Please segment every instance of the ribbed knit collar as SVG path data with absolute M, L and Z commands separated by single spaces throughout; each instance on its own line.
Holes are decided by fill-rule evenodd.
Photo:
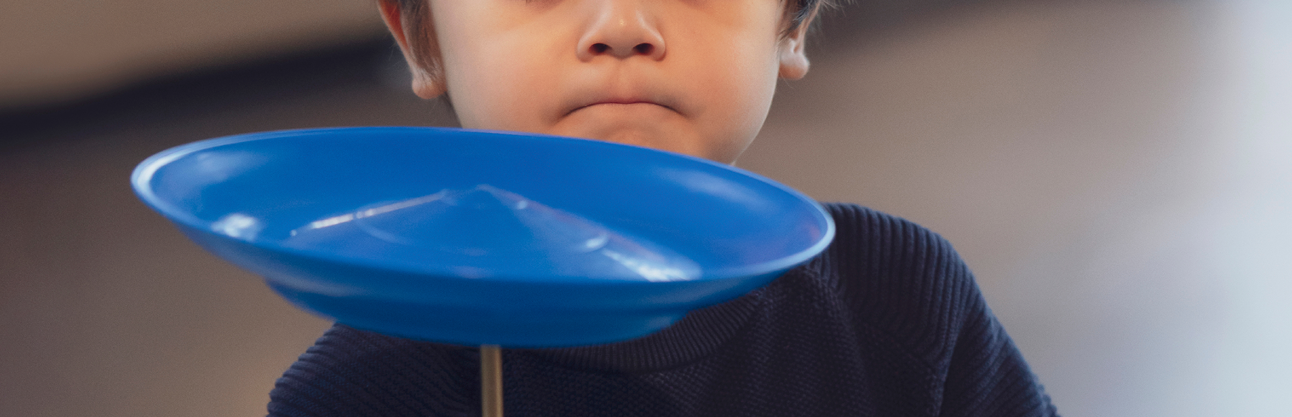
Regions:
M 580 370 L 643 373 L 653 372 L 672 368 L 690 363 L 710 355 L 738 334 L 761 307 L 767 291 L 792 275 L 804 274 L 805 265 L 791 270 L 768 285 L 726 302 L 693 311 L 666 329 L 638 339 L 601 345 L 548 349 L 532 349 L 520 350 L 516 353 L 530 354 L 562 366 Z

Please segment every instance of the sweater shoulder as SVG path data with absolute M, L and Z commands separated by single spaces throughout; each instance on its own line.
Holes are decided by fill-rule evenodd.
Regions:
M 903 301 L 921 303 L 936 301 L 927 291 L 936 290 L 965 291 L 958 285 L 974 281 L 971 273 L 950 242 L 937 233 L 906 219 L 854 204 L 828 203 L 823 205 L 831 215 L 836 227 L 835 239 L 823 254 L 818 266 L 821 272 L 838 280 L 835 284 L 848 291 L 850 296 L 864 297 L 881 296 L 885 298 L 903 294 Z M 883 293 L 857 292 L 864 289 L 887 290 Z M 922 284 L 922 287 L 907 287 L 911 284 Z M 891 285 L 906 284 L 895 288 Z
M 462 415 L 479 399 L 463 397 L 462 393 L 471 393 L 470 387 L 478 384 L 477 351 L 470 348 L 415 341 L 383 335 L 336 324 L 317 340 L 276 382 L 270 394 L 269 416 L 435 416 Z
M 836 237 L 820 260 L 819 271 L 844 299 L 858 323 L 869 326 L 890 336 L 935 369 L 945 367 L 958 334 L 966 316 L 984 308 L 979 290 L 969 269 L 948 241 L 936 233 L 911 221 L 857 205 L 832 203 L 824 205 L 836 222 Z

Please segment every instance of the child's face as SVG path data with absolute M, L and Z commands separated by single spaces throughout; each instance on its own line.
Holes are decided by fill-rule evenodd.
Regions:
M 413 85 L 419 95 L 430 98 L 448 91 L 463 127 L 533 132 L 604 140 L 672 151 L 732 163 L 756 136 L 768 111 L 778 77 L 801 78 L 809 66 L 803 52 L 803 29 L 783 37 L 784 6 L 777 0 L 431 0 L 431 37 L 438 46 L 442 76 L 423 75 Z M 391 25 L 402 45 L 407 48 L 398 26 Z M 390 7 L 382 7 L 391 24 Z

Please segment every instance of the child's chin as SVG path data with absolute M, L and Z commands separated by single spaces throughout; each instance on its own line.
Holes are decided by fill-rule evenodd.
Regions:
M 696 148 L 687 141 L 685 135 L 669 134 L 655 130 L 620 129 L 597 134 L 582 136 L 587 138 L 622 144 L 637 146 L 678 153 L 701 157 L 707 157 L 698 152 Z

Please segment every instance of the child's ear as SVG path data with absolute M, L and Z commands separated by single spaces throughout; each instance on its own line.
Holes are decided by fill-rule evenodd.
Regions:
M 404 16 L 404 11 L 397 0 L 379 0 L 378 4 L 382 18 L 398 44 L 409 66 L 412 77 L 411 87 L 415 94 L 424 99 L 436 98 L 446 92 L 446 84 L 440 61 L 438 43 L 435 35 L 431 16 L 429 11 L 420 16 Z
M 798 26 L 794 31 L 781 38 L 778 44 L 779 62 L 779 76 L 784 79 L 791 80 L 797 80 L 803 78 L 808 71 L 810 64 L 805 52 L 806 35 L 812 21 L 816 14 L 814 9 Z

